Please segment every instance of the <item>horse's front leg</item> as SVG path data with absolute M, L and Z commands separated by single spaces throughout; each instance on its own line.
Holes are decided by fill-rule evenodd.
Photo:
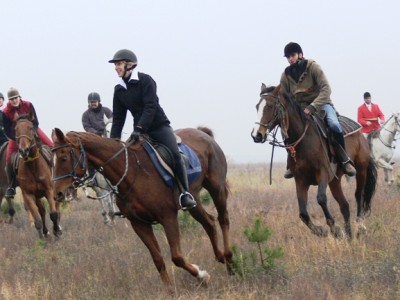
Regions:
M 352 233 L 350 219 L 350 209 L 349 204 L 346 198 L 343 193 L 343 191 L 341 185 L 341 180 L 340 178 L 338 179 L 333 179 L 329 184 L 331 192 L 336 201 L 338 202 L 344 221 L 345 232 L 348 238 L 352 240 Z M 337 226 L 332 226 L 331 229 L 332 234 L 337 238 L 342 238 L 343 236 L 342 230 Z
M 25 209 L 27 210 L 28 214 L 30 213 L 33 218 L 34 224 L 35 227 L 38 232 L 39 236 L 40 239 L 44 240 L 45 238 L 44 234 L 43 233 L 43 224 L 41 216 L 39 212 L 39 210 L 35 200 L 36 200 L 34 195 L 31 195 L 22 190 L 22 194 L 24 202 Z
M 297 178 L 295 178 L 296 184 L 296 189 L 297 195 L 300 214 L 300 218 L 309 228 L 314 235 L 326 237 L 328 235 L 328 231 L 324 228 L 322 226 L 318 226 L 313 223 L 308 213 L 307 209 L 308 195 L 309 185 L 305 184 L 300 180 Z
M 56 237 L 60 237 L 62 234 L 62 229 L 59 223 L 60 221 L 60 207 L 61 203 L 54 200 L 54 195 L 53 190 L 50 190 L 47 194 L 46 198 L 49 204 L 50 210 L 50 218 L 53 224 L 53 233 Z

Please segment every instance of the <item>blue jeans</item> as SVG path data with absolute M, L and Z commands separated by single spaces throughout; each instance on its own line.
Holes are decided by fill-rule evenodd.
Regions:
M 324 104 L 321 108 L 321 110 L 325 110 L 326 111 L 326 115 L 325 120 L 330 130 L 336 133 L 342 133 L 342 129 L 338 119 L 337 114 L 335 110 L 331 104 Z

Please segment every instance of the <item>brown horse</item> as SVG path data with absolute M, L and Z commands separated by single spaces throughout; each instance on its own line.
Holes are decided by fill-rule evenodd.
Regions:
M 27 116 L 21 116 L 17 121 L 15 127 L 15 133 L 18 150 L 20 157 L 17 178 L 22 194 L 25 207 L 33 217 L 34 225 L 38 232 L 40 238 L 43 239 L 48 236 L 48 230 L 46 226 L 46 210 L 41 198 L 46 197 L 49 204 L 50 212 L 50 218 L 53 223 L 53 233 L 57 238 L 63 233 L 59 224 L 60 216 L 59 208 L 61 203 L 55 201 L 54 192 L 54 184 L 52 178 L 52 168 L 46 160 L 40 148 L 40 142 L 32 122 Z
M 88 163 L 92 164 L 97 170 L 101 170 L 104 175 L 118 191 L 116 203 L 121 212 L 130 222 L 132 227 L 149 250 L 155 265 L 168 291 L 173 293 L 174 289 L 166 268 L 160 249 L 152 228 L 154 222 L 160 223 L 164 228 L 170 248 L 171 257 L 174 264 L 184 269 L 202 282 L 208 282 L 209 276 L 207 272 L 199 269 L 198 265 L 190 264 L 184 259 L 181 249 L 179 228 L 177 219 L 178 207 L 178 192 L 168 187 L 157 172 L 147 153 L 142 146 L 143 140 L 131 145 L 112 139 L 103 138 L 93 134 L 84 132 L 68 132 L 65 136 L 62 131 L 56 128 L 53 132 L 52 136 L 55 146 L 53 150 L 56 155 L 54 171 L 55 193 L 59 199 L 63 198 L 66 190 L 71 184 L 76 185 L 82 184 L 82 179 L 85 175 Z M 229 239 L 229 221 L 227 207 L 227 199 L 229 191 L 226 177 L 227 173 L 227 163 L 224 153 L 214 139 L 211 130 L 204 128 L 202 130 L 196 129 L 184 129 L 177 131 L 183 142 L 195 151 L 201 161 L 202 173 L 190 186 L 190 191 L 197 202 L 197 206 L 190 210 L 190 214 L 201 224 L 209 236 L 214 252 L 216 260 L 226 264 L 228 270 L 231 274 L 232 255 Z M 203 187 L 208 190 L 214 202 L 218 215 L 218 219 L 222 232 L 224 251 L 221 251 L 218 245 L 218 235 L 214 217 L 208 213 L 204 209 L 200 201 L 200 191 Z
M 294 99 L 287 95 L 279 93 L 279 87 L 267 88 L 263 83 L 261 91 L 261 98 L 256 107 L 258 116 L 258 121 L 252 132 L 253 142 L 260 143 L 265 142 L 268 133 L 277 126 L 280 126 L 285 139 L 283 147 L 291 154 L 288 159 L 288 164 L 294 176 L 301 220 L 309 227 L 312 233 L 321 236 L 326 236 L 327 232 L 324 228 L 313 223 L 307 211 L 308 192 L 310 185 L 318 185 L 317 200 L 323 211 L 328 225 L 333 235 L 337 237 L 341 236 L 340 228 L 336 224 L 328 209 L 326 191 L 328 184 L 334 198 L 338 203 L 345 222 L 345 231 L 349 239 L 352 237 L 349 204 L 342 191 L 341 180 L 343 173 L 342 168 L 338 167 L 335 175 L 331 169 L 330 162 L 327 152 L 327 146 L 318 129 L 316 123 L 306 116 L 300 106 Z M 355 165 L 357 172 L 356 178 L 357 184 L 355 196 L 357 203 L 357 221 L 359 225 L 358 235 L 365 229 L 362 220 L 365 214 L 370 211 L 372 198 L 375 191 L 377 176 L 377 170 L 374 162 L 370 155 L 368 143 L 359 130 L 345 137 L 346 150 Z
M 7 142 L 0 146 L 0 208 L 8 186 L 8 180 L 7 175 L 5 170 L 6 160 L 6 154 L 8 142 Z M 8 212 L 9 218 L 10 219 L 6 220 L 6 223 L 12 224 L 13 222 L 13 218 L 15 214 L 15 210 L 13 204 L 13 202 L 11 198 L 7 198 L 8 208 Z M 3 222 L 3 221 L 2 217 L 0 212 L 0 223 Z

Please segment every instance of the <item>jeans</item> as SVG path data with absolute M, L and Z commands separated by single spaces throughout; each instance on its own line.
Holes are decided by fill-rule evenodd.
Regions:
M 338 119 L 336 111 L 331 104 L 324 104 L 320 109 L 326 111 L 326 115 L 325 119 L 328 126 L 330 130 L 336 133 L 342 133 L 342 129 Z

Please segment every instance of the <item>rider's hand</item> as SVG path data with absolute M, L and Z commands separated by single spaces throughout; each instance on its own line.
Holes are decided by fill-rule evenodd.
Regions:
M 371 124 L 370 120 L 369 122 L 368 120 L 366 123 L 367 126 L 370 126 Z
M 135 142 L 138 141 L 141 133 L 137 131 L 133 131 L 131 134 L 130 139 L 131 140 Z
M 304 113 L 308 116 L 309 116 L 315 113 L 316 111 L 315 107 L 311 105 L 309 105 L 304 109 Z

